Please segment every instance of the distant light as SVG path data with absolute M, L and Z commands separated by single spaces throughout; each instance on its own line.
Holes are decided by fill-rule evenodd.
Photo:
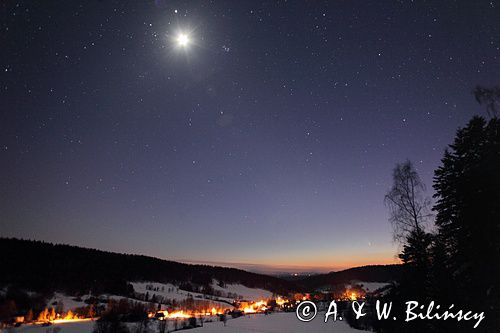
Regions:
M 176 37 L 176 41 L 177 45 L 183 48 L 187 47 L 190 43 L 191 42 L 189 37 L 187 34 L 183 33 L 178 33 L 180 34 Z

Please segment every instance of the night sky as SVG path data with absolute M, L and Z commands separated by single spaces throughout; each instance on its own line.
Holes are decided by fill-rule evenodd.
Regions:
M 391 172 L 396 162 L 412 159 L 432 195 L 432 175 L 456 130 L 475 114 L 483 113 L 470 92 L 476 84 L 490 86 L 500 83 L 500 4 L 496 1 L 275 1 L 18 1 L 5 0 L 1 3 L 0 64 L 0 236 L 36 239 L 177 260 L 265 265 L 281 269 L 333 269 L 363 264 L 395 262 L 396 250 L 383 198 L 391 183 Z M 187 45 L 178 42 L 182 33 Z

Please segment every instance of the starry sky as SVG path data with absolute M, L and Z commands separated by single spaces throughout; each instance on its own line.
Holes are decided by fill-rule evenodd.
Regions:
M 432 195 L 432 175 L 457 128 L 482 111 L 470 93 L 475 85 L 497 85 L 500 72 L 500 3 L 492 1 L 143 1 L 7 1 L 1 3 L 0 65 L 0 235 L 49 241 L 192 262 L 224 263 L 246 268 L 328 270 L 366 264 L 395 262 L 396 250 L 383 198 L 390 185 L 393 165 L 411 158 Z M 176 41 L 180 33 L 189 37 L 189 44 L 183 47 Z

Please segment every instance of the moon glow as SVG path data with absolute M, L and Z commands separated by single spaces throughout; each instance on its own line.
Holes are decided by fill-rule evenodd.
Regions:
M 176 38 L 176 42 L 178 46 L 182 48 L 186 48 L 190 43 L 191 41 L 188 35 L 184 33 L 179 33 Z

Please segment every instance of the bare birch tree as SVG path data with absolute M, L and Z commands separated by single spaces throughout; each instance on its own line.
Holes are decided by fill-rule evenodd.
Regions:
M 395 240 L 401 242 L 413 231 L 419 232 L 423 231 L 430 217 L 430 198 L 425 196 L 425 184 L 422 182 L 411 161 L 407 160 L 406 162 L 396 165 L 393 171 L 393 183 L 392 187 L 385 196 L 385 203 L 390 212 L 390 221 L 393 227 L 393 235 Z

